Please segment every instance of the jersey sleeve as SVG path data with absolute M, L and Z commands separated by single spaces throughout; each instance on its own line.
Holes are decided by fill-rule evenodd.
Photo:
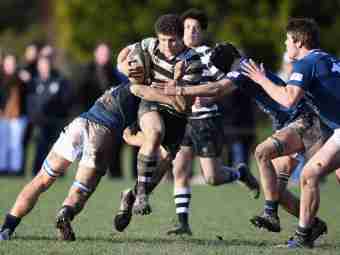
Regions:
M 293 85 L 303 88 L 301 89 L 306 89 L 310 84 L 312 79 L 313 69 L 311 65 L 305 61 L 298 61 L 294 63 L 293 64 L 293 69 L 288 82 L 286 84 Z
M 184 74 L 182 78 L 182 80 L 184 83 L 184 85 L 196 85 L 200 84 L 201 81 L 203 76 L 204 64 L 203 64 L 199 55 L 194 53 L 189 53 L 191 54 L 186 54 L 188 55 L 185 60 L 185 67 Z

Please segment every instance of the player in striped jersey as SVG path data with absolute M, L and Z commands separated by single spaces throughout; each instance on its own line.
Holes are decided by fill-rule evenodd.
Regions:
M 194 156 L 198 156 L 200 163 L 202 174 L 206 183 L 212 185 L 221 185 L 239 180 L 242 182 L 253 192 L 254 198 L 258 198 L 259 194 L 259 186 L 256 179 L 251 173 L 246 165 L 241 165 L 236 169 L 229 167 L 223 166 L 221 157 L 223 142 L 223 135 L 222 114 L 217 103 L 211 101 L 209 104 L 201 105 L 205 100 L 209 100 L 209 98 L 196 97 L 195 103 L 192 107 L 192 112 L 188 119 L 186 130 L 180 149 L 176 156 L 174 163 L 174 200 L 176 207 L 176 213 L 178 217 L 178 224 L 175 228 L 168 231 L 168 234 L 191 234 L 188 217 L 191 197 L 191 192 L 190 181 L 192 173 L 192 164 Z M 205 67 L 200 83 L 213 82 L 223 78 L 225 74 L 210 63 L 211 48 L 203 44 L 204 31 L 208 28 L 208 19 L 204 12 L 196 9 L 190 9 L 185 12 L 181 16 L 184 28 L 184 35 L 183 39 L 186 46 L 195 50 L 200 55 L 201 60 Z
M 220 157 L 222 149 L 222 131 L 221 113 L 217 104 L 213 103 L 208 106 L 204 107 L 199 106 L 198 99 L 196 103 L 192 108 L 192 113 L 189 118 L 184 137 L 182 141 L 180 150 L 177 154 L 174 163 L 174 175 L 175 179 L 174 188 L 174 199 L 179 222 L 178 226 L 168 232 L 168 234 L 187 234 L 191 235 L 188 218 L 191 195 L 191 191 L 189 182 L 191 173 L 189 166 L 192 162 L 194 154 L 200 157 L 201 167 L 202 171 L 207 183 L 211 185 L 219 185 L 239 180 L 246 184 L 249 188 L 255 190 L 255 197 L 258 197 L 259 191 L 259 185 L 246 166 L 242 165 L 237 169 L 233 169 L 222 165 Z M 207 24 L 206 16 L 200 11 L 192 9 L 184 13 L 182 17 L 184 24 L 184 42 L 187 47 L 194 48 L 200 57 L 204 67 L 200 83 L 218 80 L 226 75 L 210 64 L 210 54 L 212 49 L 207 46 L 201 46 L 203 38 L 203 32 L 206 28 Z M 135 198 L 134 190 L 130 189 L 122 192 L 120 212 L 116 216 L 114 221 L 115 227 L 118 231 L 123 231 L 129 223 L 131 218 L 131 204 Z M 127 142 L 135 145 L 136 138 L 129 136 Z M 136 145 L 141 146 L 141 142 Z
M 174 156 L 183 137 L 187 120 L 185 115 L 178 112 L 172 107 L 168 105 L 142 100 L 139 109 L 139 124 L 145 137 L 145 140 L 139 151 L 137 168 L 138 174 L 136 194 L 136 198 L 133 205 L 133 212 L 136 214 L 148 214 L 152 211 L 148 201 L 149 188 L 152 175 L 157 171 L 158 151 L 161 144 Z M 198 54 L 185 46 L 182 39 L 183 35 L 183 27 L 179 16 L 172 14 L 168 14 L 159 17 L 155 24 L 155 32 L 158 38 L 148 38 L 141 41 L 142 48 L 149 56 L 151 60 L 151 82 L 163 82 L 177 78 L 181 86 L 198 84 L 201 79 L 201 75 L 203 67 Z M 118 66 L 120 70 L 130 77 L 139 75 L 138 70 L 130 67 L 128 61 L 128 55 L 136 45 L 136 44 L 124 48 L 119 55 L 118 60 Z M 182 66 L 184 70 L 181 77 L 175 77 L 175 67 L 178 62 L 184 63 Z

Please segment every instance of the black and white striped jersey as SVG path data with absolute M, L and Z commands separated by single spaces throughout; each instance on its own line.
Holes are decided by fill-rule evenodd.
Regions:
M 140 42 L 142 49 L 146 51 L 149 55 L 151 59 L 151 82 L 163 82 L 174 79 L 175 65 L 179 62 L 184 61 L 185 70 L 181 80 L 183 82 L 183 86 L 187 86 L 196 85 L 200 84 L 202 79 L 202 73 L 206 66 L 202 64 L 200 55 L 194 50 L 189 48 L 185 48 L 182 52 L 170 59 L 166 58 L 160 51 L 159 46 L 159 42 L 157 38 L 146 38 Z M 138 44 L 133 44 L 127 47 L 132 49 Z M 168 107 L 172 108 L 172 106 L 166 105 Z
M 209 82 L 217 81 L 223 79 L 226 75 L 225 73 L 221 71 L 211 64 L 210 60 L 210 56 L 212 51 L 212 48 L 204 45 L 199 47 L 195 48 L 195 50 L 200 57 L 201 61 L 204 66 L 204 68 L 202 74 L 202 78 L 200 82 L 201 84 Z M 192 107 L 192 115 L 188 118 L 191 119 L 202 119 L 220 115 L 220 113 L 219 108 L 217 104 L 213 104 L 207 107 L 198 107 L 194 104 Z

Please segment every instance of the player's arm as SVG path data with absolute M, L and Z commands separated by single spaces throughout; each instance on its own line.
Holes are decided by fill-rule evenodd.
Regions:
M 259 66 L 253 61 L 251 60 L 247 63 L 243 63 L 242 67 L 243 71 L 243 74 L 247 76 L 252 80 L 260 85 L 266 92 L 270 96 L 276 101 L 282 105 L 288 108 L 296 105 L 304 95 L 304 91 L 301 87 L 293 85 L 287 84 L 287 86 L 279 86 L 271 81 L 266 77 L 265 72 L 263 65 Z
M 142 131 L 139 131 L 133 130 L 137 127 L 126 127 L 123 133 L 123 138 L 126 143 L 132 146 L 141 147 L 145 140 L 145 137 Z M 169 156 L 169 154 L 163 146 L 160 146 L 159 150 L 160 156 L 162 160 L 167 160 Z
M 132 94 L 145 100 L 150 101 L 171 105 L 179 112 L 184 112 L 186 109 L 186 103 L 183 97 L 179 96 L 172 96 L 164 95 L 161 91 L 160 89 L 154 88 L 149 86 L 137 84 L 135 84 L 130 86 L 130 90 Z
M 236 88 L 233 83 L 230 79 L 225 78 L 218 81 L 208 83 L 195 86 L 183 86 L 179 85 L 177 81 L 170 81 L 166 83 L 153 83 L 152 87 L 153 86 L 156 88 L 162 89 L 163 93 L 167 95 L 173 95 L 192 96 L 215 97 L 221 97 L 232 92 Z
M 117 69 L 121 72 L 128 76 L 128 71 L 129 67 L 128 62 L 128 56 L 131 51 L 132 50 L 128 47 L 124 47 L 119 53 L 117 59 Z

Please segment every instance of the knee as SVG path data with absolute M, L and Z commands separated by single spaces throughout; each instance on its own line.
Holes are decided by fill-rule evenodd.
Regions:
M 301 188 L 306 188 L 306 187 L 310 188 L 314 188 L 317 187 L 318 183 L 319 183 L 320 177 L 318 174 L 312 173 L 312 171 L 303 171 L 302 175 L 301 173 L 300 182 Z
M 266 141 L 256 146 L 256 148 L 254 154 L 255 158 L 257 162 L 264 162 L 270 160 L 271 160 L 270 153 L 268 152 L 270 152 L 267 141 L 269 140 L 266 140 Z
M 39 175 L 34 178 L 36 178 L 36 182 L 41 192 L 43 192 L 47 191 L 50 186 L 54 183 L 55 180 L 56 179 L 49 176 L 45 175 Z

